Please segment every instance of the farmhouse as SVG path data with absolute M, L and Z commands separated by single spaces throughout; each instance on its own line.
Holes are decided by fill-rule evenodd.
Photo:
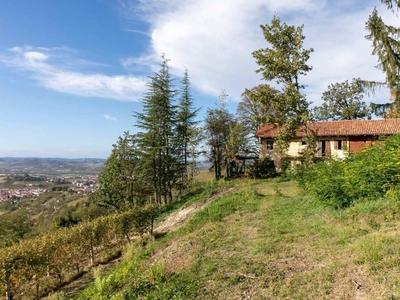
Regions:
M 318 157 L 327 156 L 331 156 L 337 158 L 343 158 L 360 151 L 363 147 L 372 145 L 381 136 L 389 136 L 400 132 L 400 118 L 394 118 L 390 119 L 370 120 L 349 120 L 316 122 L 307 123 L 307 130 L 309 133 L 313 132 L 317 139 Z M 259 157 L 263 158 L 267 156 L 275 158 L 274 145 L 274 138 L 279 132 L 279 127 L 274 124 L 265 124 L 260 127 L 256 134 L 259 140 L 260 152 Z M 287 153 L 290 158 L 295 159 L 299 157 L 306 144 L 304 140 L 305 134 L 303 129 L 299 128 L 295 138 L 291 140 L 289 148 Z

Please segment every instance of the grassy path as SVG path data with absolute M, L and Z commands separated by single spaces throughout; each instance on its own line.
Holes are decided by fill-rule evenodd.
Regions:
M 121 261 L 109 275 L 97 278 L 94 284 L 76 299 L 357 299 L 400 299 L 400 238 L 398 234 L 400 227 L 400 206 L 397 199 L 381 199 L 374 202 L 360 203 L 346 210 L 336 210 L 322 206 L 306 195 L 302 195 L 293 182 L 263 181 L 248 180 L 230 183 L 228 192 L 220 194 L 211 201 L 204 201 L 207 197 L 188 198 L 188 204 L 164 220 L 179 220 L 179 226 L 167 226 L 169 233 L 157 240 L 149 241 L 145 247 L 129 249 Z M 182 220 L 177 215 L 191 211 Z

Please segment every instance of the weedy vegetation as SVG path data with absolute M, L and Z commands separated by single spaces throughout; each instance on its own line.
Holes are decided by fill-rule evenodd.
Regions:
M 355 202 L 348 209 L 338 209 L 315 200 L 312 195 L 302 192 L 295 182 L 272 179 L 234 181 L 205 184 L 182 196 L 183 201 L 169 211 L 180 210 L 187 206 L 202 202 L 214 194 L 214 200 L 197 212 L 183 225 L 161 237 L 155 239 L 147 237 L 144 242 L 139 240 L 126 247 L 122 262 L 108 274 L 95 273 L 94 283 L 75 297 L 75 299 L 353 299 L 359 297 L 365 299 L 400 299 L 400 280 L 398 276 L 400 256 L 399 239 L 396 234 L 400 224 L 398 198 L 392 195 L 376 199 L 372 202 L 364 201 Z M 231 192 L 218 196 L 219 191 L 227 189 Z

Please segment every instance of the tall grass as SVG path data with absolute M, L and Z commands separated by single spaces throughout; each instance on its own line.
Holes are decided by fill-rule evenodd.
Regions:
M 365 299 L 400 299 L 400 289 L 400 239 L 397 235 L 397 230 L 400 226 L 399 204 L 395 197 L 378 198 L 373 202 L 356 202 L 350 209 L 338 210 L 315 201 L 312 196 L 301 194 L 293 182 L 281 182 L 277 180 L 261 181 L 256 181 L 219 183 L 213 193 L 211 186 L 203 186 L 205 193 L 194 189 L 191 196 L 182 195 L 182 204 L 205 200 L 226 184 L 233 190 L 228 194 L 220 194 L 202 210 L 198 211 L 183 227 L 161 239 L 149 240 L 144 247 L 139 241 L 126 249 L 123 260 L 110 275 L 97 274 L 95 283 L 76 299 L 355 299 L 359 297 Z M 353 281 L 359 283 L 361 287 L 354 286 Z

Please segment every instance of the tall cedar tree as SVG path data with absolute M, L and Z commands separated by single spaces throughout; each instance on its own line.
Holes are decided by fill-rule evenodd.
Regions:
M 224 166 L 228 168 L 227 145 L 229 141 L 230 133 L 230 129 L 234 124 L 234 116 L 227 111 L 226 102 L 227 94 L 223 92 L 220 97 L 220 102 L 217 108 L 208 109 L 205 117 L 205 123 L 204 127 L 207 138 L 207 144 L 209 145 L 210 149 L 209 157 L 213 164 L 213 168 L 215 173 L 215 179 L 218 180 L 222 177 L 222 167 Z
M 366 23 L 366 28 L 370 33 L 365 37 L 372 42 L 373 48 L 372 54 L 378 56 L 379 65 L 375 66 L 384 72 L 386 77 L 384 82 L 368 81 L 363 81 L 367 88 L 373 91 L 378 87 L 384 86 L 389 88 L 391 92 L 392 105 L 388 104 L 380 105 L 373 105 L 376 114 L 386 116 L 393 116 L 398 117 L 400 114 L 400 88 L 399 84 L 400 76 L 400 43 L 399 39 L 400 35 L 400 28 L 385 24 L 375 8 Z M 400 0 L 380 0 L 380 2 L 386 5 L 388 9 L 392 10 L 394 12 L 400 8 Z M 389 110 L 389 115 L 386 114 L 386 110 Z
M 282 155 L 286 153 L 291 138 L 294 137 L 296 130 L 300 124 L 305 124 L 308 119 L 308 107 L 309 105 L 301 91 L 305 87 L 300 82 L 300 77 L 306 75 L 312 68 L 307 62 L 313 49 L 304 49 L 303 44 L 305 37 L 302 32 L 304 26 L 295 27 L 282 23 L 278 17 L 274 16 L 270 25 L 261 25 L 264 37 L 270 46 L 269 48 L 260 49 L 251 53 L 260 67 L 256 72 L 261 73 L 264 80 L 269 81 L 275 80 L 277 84 L 283 86 L 282 92 L 269 99 L 274 109 L 268 119 L 269 122 L 277 123 L 281 129 L 276 139 L 276 145 L 275 149 Z M 266 97 L 270 97 L 270 86 L 269 93 Z
M 193 176 L 193 170 L 195 170 L 195 166 L 192 166 L 193 162 L 195 165 L 196 154 L 192 150 L 193 145 L 196 144 L 196 126 L 199 122 L 194 120 L 199 110 L 194 108 L 193 100 L 190 91 L 190 83 L 188 71 L 186 68 L 182 82 L 182 86 L 176 118 L 175 142 L 176 146 L 175 149 L 177 161 L 176 167 L 178 179 L 178 189 L 181 190 L 189 186 Z
M 172 190 L 176 181 L 176 177 L 174 167 L 176 164 L 176 160 L 173 154 L 173 129 L 175 122 L 175 108 L 173 104 L 177 92 L 173 89 L 172 80 L 170 76 L 168 65 L 168 60 L 162 55 L 163 62 L 160 65 L 160 70 L 151 77 L 148 86 L 148 93 L 142 98 L 143 106 L 143 112 L 134 114 L 137 120 L 136 126 L 142 131 L 136 134 L 136 138 L 138 146 L 141 177 L 144 181 L 152 183 L 152 190 L 154 194 L 155 200 L 158 204 L 169 203 L 172 199 Z

